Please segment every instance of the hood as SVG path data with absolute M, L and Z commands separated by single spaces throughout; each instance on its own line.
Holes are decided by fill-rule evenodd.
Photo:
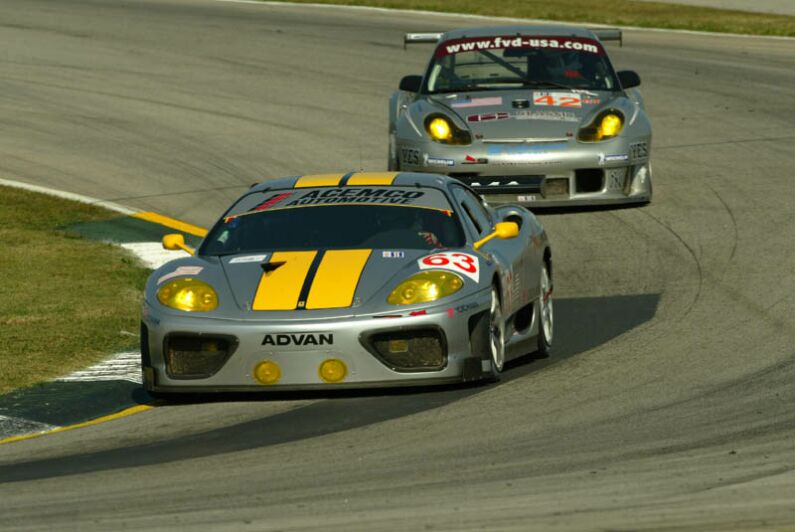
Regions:
M 221 263 L 238 308 L 257 314 L 261 311 L 277 311 L 337 309 L 348 309 L 362 306 L 390 280 L 426 252 L 419 250 L 358 249 L 350 250 L 279 251 L 264 253 L 223 257 Z
M 469 290 L 478 290 L 479 271 L 484 265 L 478 255 L 468 250 L 452 251 L 366 249 L 362 250 L 278 251 L 217 257 L 191 257 L 171 262 L 153 273 L 147 287 L 147 299 L 154 304 L 157 289 L 167 280 L 186 276 L 199 278 L 213 286 L 218 295 L 219 307 L 207 316 L 216 318 L 287 320 L 313 318 L 337 318 L 355 315 L 378 314 L 394 310 L 386 302 L 389 293 L 403 280 L 423 269 L 446 269 L 457 271 L 465 281 L 461 296 Z M 438 255 L 450 255 L 452 259 L 439 266 L 444 260 L 438 259 Z M 315 311 L 310 315 L 294 312 L 301 309 Z M 436 261 L 421 262 L 431 255 L 437 256 Z
M 564 139 L 574 136 L 580 127 L 587 124 L 595 112 L 611 104 L 620 97 L 620 93 L 605 91 L 574 92 L 562 89 L 548 89 L 540 90 L 522 89 L 516 90 L 474 92 L 463 95 L 435 95 L 428 98 L 429 102 L 447 114 L 457 117 L 472 133 L 474 137 L 486 140 L 545 139 Z

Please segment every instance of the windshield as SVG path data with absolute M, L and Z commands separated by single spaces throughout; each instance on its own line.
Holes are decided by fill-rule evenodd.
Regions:
M 463 247 L 465 238 L 460 224 L 445 195 L 439 190 L 408 187 L 330 187 L 326 188 L 258 192 L 244 196 L 210 232 L 199 250 L 200 255 L 226 255 L 252 252 L 330 249 L 427 249 Z
M 593 39 L 568 37 L 514 36 L 454 39 L 442 43 L 437 47 L 427 75 L 426 93 L 445 93 L 525 87 L 562 88 L 593 90 L 618 90 L 619 86 L 612 68 L 600 43 Z

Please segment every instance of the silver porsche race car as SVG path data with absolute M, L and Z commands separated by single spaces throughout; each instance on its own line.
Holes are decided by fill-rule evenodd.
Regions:
M 146 285 L 141 328 L 141 350 L 145 389 L 157 396 L 174 392 L 236 391 L 415 385 L 499 378 L 505 361 L 535 351 L 548 353 L 553 337 L 551 249 L 544 230 L 532 213 L 514 204 L 492 209 L 470 188 L 446 176 L 415 173 L 352 173 L 294 177 L 265 182 L 251 188 L 226 211 L 195 251 L 186 245 L 182 234 L 164 236 L 164 248 L 187 250 L 192 256 L 171 261 L 152 273 Z
M 454 30 L 446 33 L 406 34 L 405 43 L 437 43 L 424 76 L 405 76 L 389 101 L 389 170 L 444 173 L 466 183 L 494 203 L 514 202 L 531 207 L 612 204 L 649 203 L 652 193 L 650 154 L 652 130 L 638 89 L 640 78 L 634 71 L 614 71 L 601 41 L 622 39 L 621 30 L 594 30 L 565 26 L 511 26 Z

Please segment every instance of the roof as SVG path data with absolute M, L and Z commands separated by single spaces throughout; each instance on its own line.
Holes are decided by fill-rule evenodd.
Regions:
M 264 181 L 251 188 L 250 192 L 254 192 L 272 189 L 285 189 L 315 187 L 364 186 L 419 186 L 433 188 L 444 188 L 448 182 L 455 182 L 456 180 L 447 176 L 437 174 L 404 172 L 351 172 L 347 173 L 319 174 L 289 177 Z

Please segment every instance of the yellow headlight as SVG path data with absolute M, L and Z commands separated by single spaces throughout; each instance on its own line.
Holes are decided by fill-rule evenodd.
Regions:
M 599 138 L 608 138 L 616 136 L 621 131 L 623 124 L 622 118 L 615 114 L 611 113 L 604 116 L 599 127 Z
M 450 124 L 445 118 L 437 117 L 428 122 L 427 128 L 430 135 L 437 140 L 450 140 L 452 137 L 452 130 Z
M 158 301 L 164 305 L 179 310 L 191 312 L 192 311 L 207 312 L 214 310 L 218 305 L 218 300 L 217 295 L 213 288 L 208 284 L 198 279 L 190 278 L 180 278 L 168 282 L 158 289 L 157 294 Z
M 419 273 L 405 280 L 392 291 L 388 297 L 387 302 L 394 305 L 407 305 L 433 301 L 452 294 L 461 289 L 464 283 L 461 277 L 451 272 L 433 270 Z

